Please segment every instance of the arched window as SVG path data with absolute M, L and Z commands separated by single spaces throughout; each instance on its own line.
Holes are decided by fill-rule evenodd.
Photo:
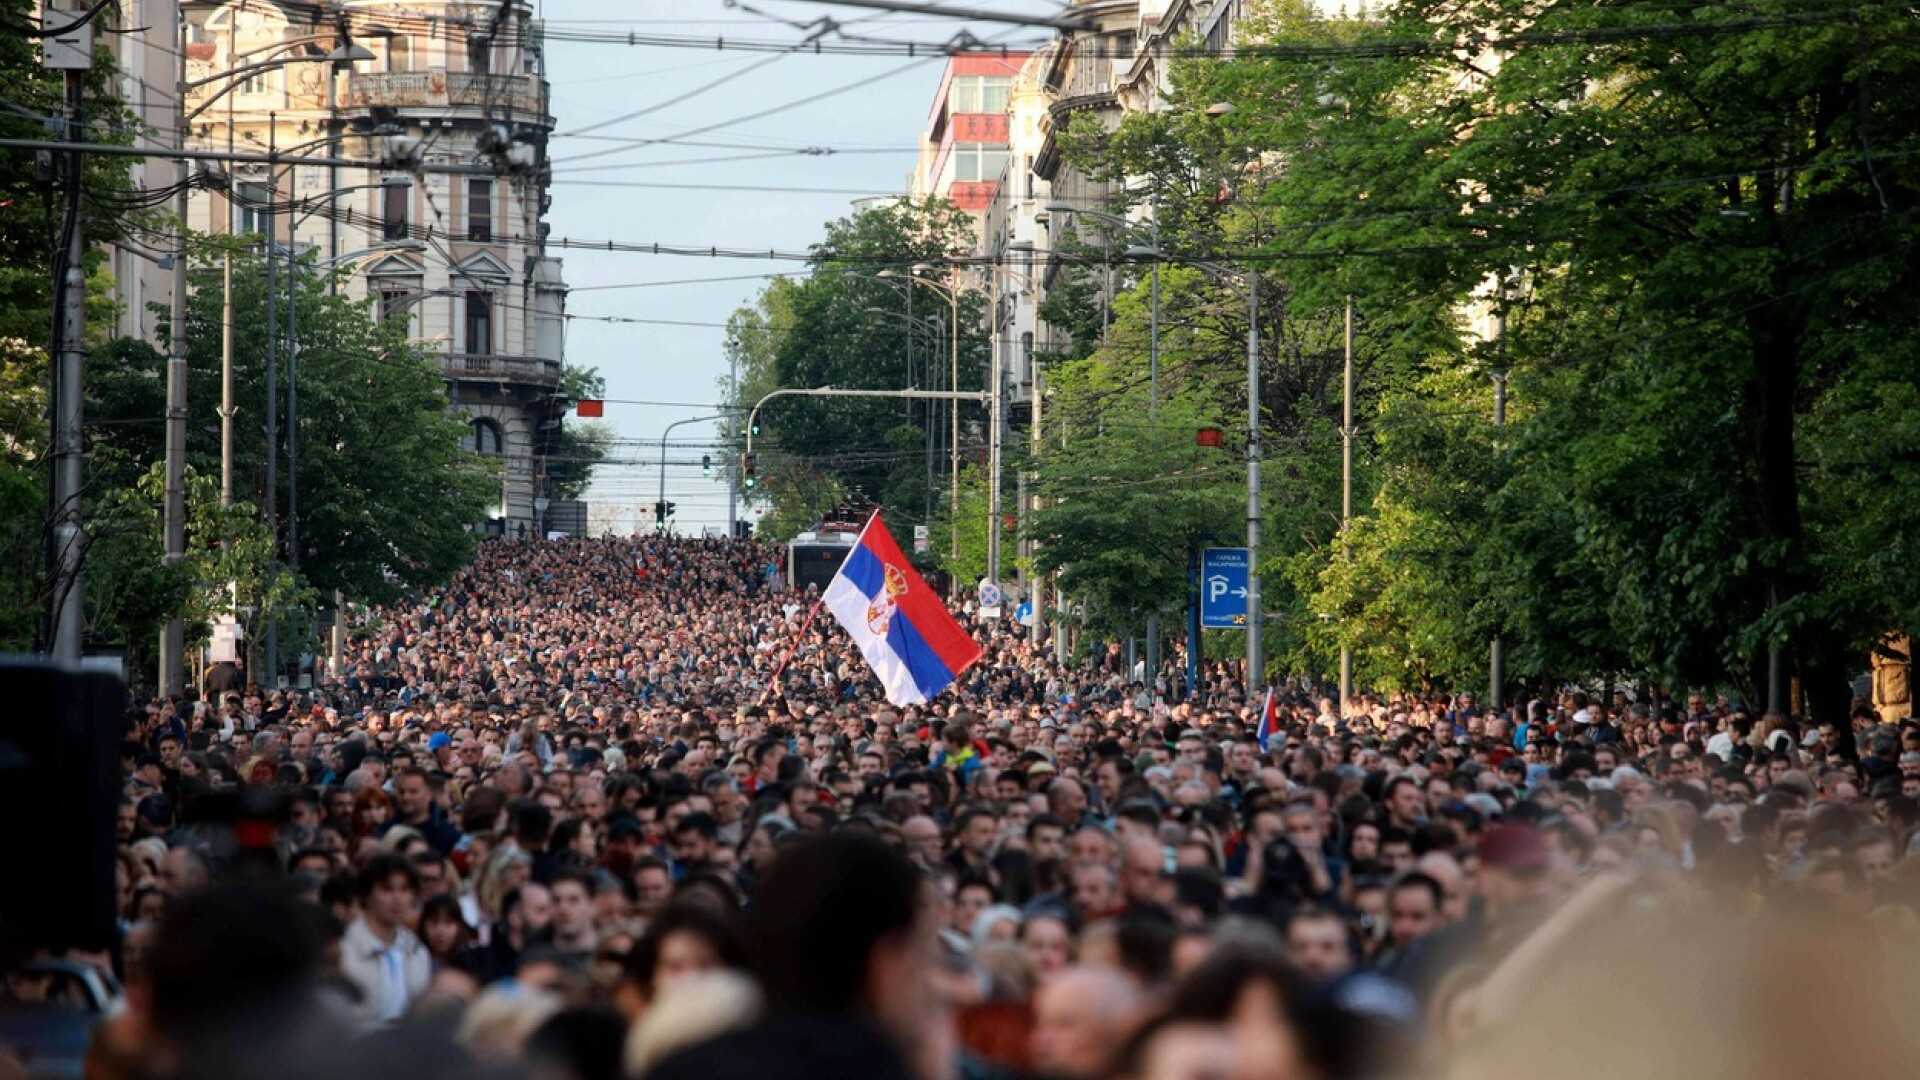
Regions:
M 499 456 L 503 453 L 504 443 L 502 431 L 497 423 L 489 419 L 481 418 L 472 422 L 474 448 L 477 453 L 486 456 Z

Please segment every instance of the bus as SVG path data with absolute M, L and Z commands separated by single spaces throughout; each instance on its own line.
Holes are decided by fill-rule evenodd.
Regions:
M 823 592 L 836 575 L 857 540 L 858 533 L 854 531 L 818 531 L 802 532 L 789 542 L 787 553 L 787 580 L 794 588 L 804 590 L 811 584 Z

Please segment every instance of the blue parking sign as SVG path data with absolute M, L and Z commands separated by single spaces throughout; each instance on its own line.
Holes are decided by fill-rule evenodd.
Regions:
M 1207 629 L 1246 629 L 1248 613 L 1249 558 L 1247 548 L 1213 548 L 1204 550 L 1200 577 L 1201 625 Z

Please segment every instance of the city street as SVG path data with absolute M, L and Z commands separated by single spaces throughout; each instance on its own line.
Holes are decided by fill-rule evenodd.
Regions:
M 1920 515 L 1920 15 L 1896 5 L 1149 0 L 147 0 L 0 0 L 0 697 L 0 1019 L 0 1078 L 525 1077 L 529 1080 L 1351 1080 L 1536 1077 L 1874 1080 L 1908 1074 L 1920 1021 L 1920 734 L 1911 687 Z

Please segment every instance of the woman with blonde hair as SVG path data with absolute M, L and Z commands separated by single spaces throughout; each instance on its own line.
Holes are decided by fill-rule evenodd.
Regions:
M 1770 752 L 1791 748 L 1793 739 L 1786 717 L 1777 712 L 1768 712 L 1763 715 L 1755 725 L 1747 740 L 1750 747 L 1756 750 L 1764 750 Z
M 479 944 L 488 944 L 493 926 L 501 915 L 503 901 L 507 894 L 527 881 L 531 871 L 531 857 L 518 848 L 503 847 L 493 850 L 474 877 L 474 888 L 460 898 L 461 907 L 470 926 L 474 926 Z

